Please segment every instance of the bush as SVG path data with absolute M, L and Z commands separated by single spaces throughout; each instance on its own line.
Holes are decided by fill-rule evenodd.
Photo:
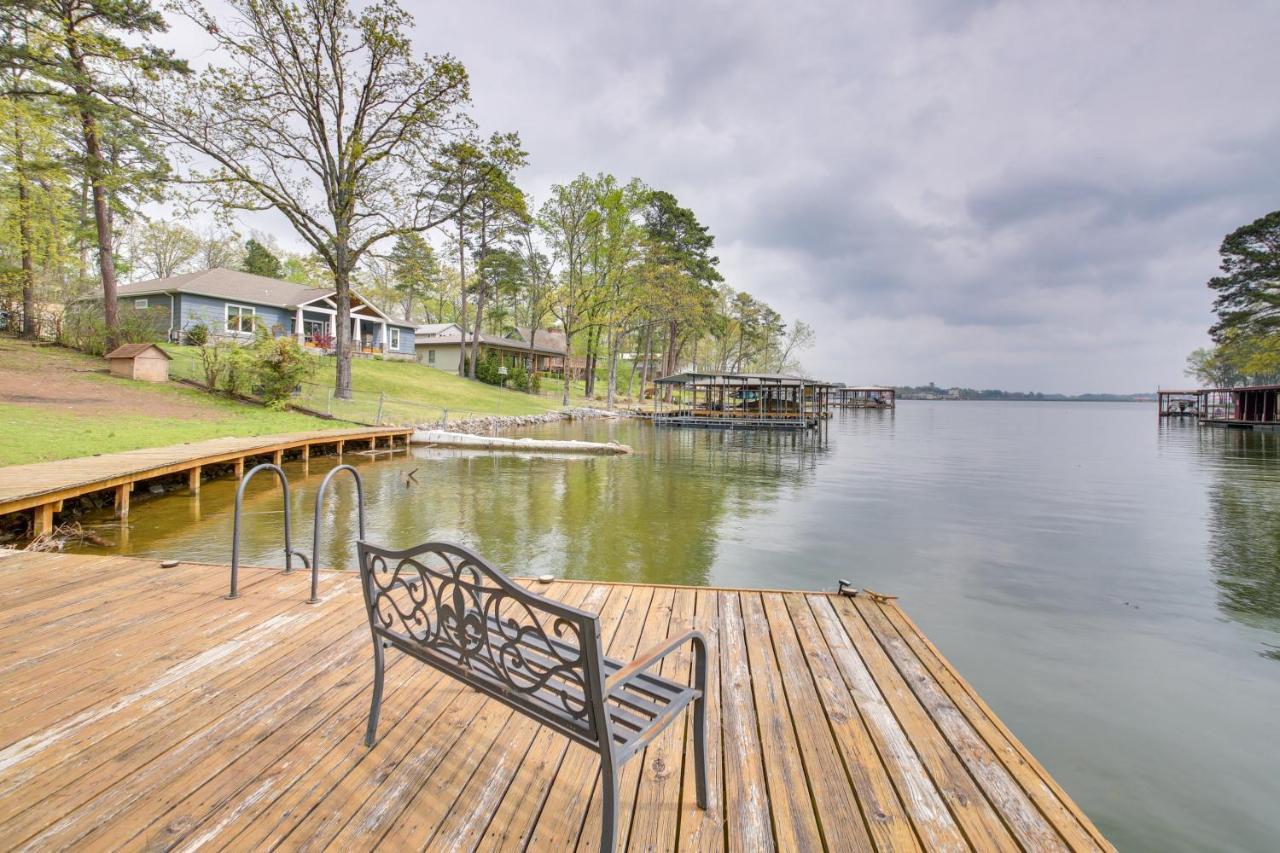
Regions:
M 311 375 L 316 365 L 314 360 L 303 349 L 292 336 L 271 337 L 266 335 L 259 335 L 252 347 L 253 363 L 257 384 L 257 391 L 269 407 L 281 409 L 301 382 Z
M 223 376 L 221 389 L 234 396 L 247 396 L 253 391 L 255 370 L 254 359 L 249 347 L 234 341 L 221 341 L 211 345 L 222 350 Z
M 208 343 L 210 335 L 208 326 L 202 322 L 197 322 L 185 331 L 184 342 L 188 345 L 192 346 L 203 347 Z
M 232 340 L 218 340 L 200 347 L 199 356 L 203 370 L 206 388 L 211 391 L 220 390 L 235 396 L 257 395 L 269 408 L 283 408 L 300 383 L 313 373 L 317 363 L 292 336 L 273 337 L 260 327 L 251 344 Z
M 105 318 L 102 302 L 78 303 L 68 308 L 64 315 L 58 337 L 59 343 L 92 355 L 105 355 L 107 350 L 107 334 Z M 161 311 L 126 310 L 118 312 L 115 344 L 160 342 L 164 339 L 168 327 L 161 320 Z
M 490 349 L 476 366 L 476 378 L 484 383 L 501 386 L 506 378 L 500 373 L 501 364 L 498 354 Z
M 508 378 L 513 388 L 517 390 L 526 392 L 530 390 L 530 375 L 526 370 L 522 363 L 517 363 L 510 371 Z

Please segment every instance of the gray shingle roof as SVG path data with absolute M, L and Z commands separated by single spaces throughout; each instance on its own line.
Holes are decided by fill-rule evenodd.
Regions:
M 215 268 L 205 271 L 120 285 L 117 294 L 124 296 L 175 292 L 196 294 L 277 307 L 291 308 L 333 293 L 332 289 L 314 288 L 309 286 L 225 268 Z

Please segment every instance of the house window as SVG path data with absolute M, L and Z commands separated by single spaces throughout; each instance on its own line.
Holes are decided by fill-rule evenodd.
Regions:
M 144 298 L 134 299 L 134 308 L 139 310 L 143 309 L 147 309 L 149 306 L 148 299 Z
M 401 330 L 392 326 L 389 330 L 389 343 L 390 349 L 398 351 L 400 349 L 401 337 Z
M 231 304 L 227 304 L 225 308 L 226 316 L 226 331 L 233 333 L 252 333 L 254 328 L 256 309 L 252 307 Z
M 427 354 L 428 356 L 428 364 L 433 366 L 436 362 L 436 349 L 429 349 Z

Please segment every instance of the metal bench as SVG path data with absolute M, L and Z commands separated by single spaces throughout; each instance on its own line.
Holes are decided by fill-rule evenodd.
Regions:
M 374 647 L 375 678 L 365 744 L 374 746 L 383 691 L 384 649 L 392 648 L 433 666 L 598 753 L 603 796 L 601 850 L 613 850 L 616 842 L 619 770 L 692 702 L 698 806 L 707 808 L 705 752 L 706 640 L 695 630 L 671 639 L 626 664 L 603 655 L 599 616 L 536 594 L 513 582 L 473 552 L 456 544 L 433 542 L 404 550 L 389 550 L 362 541 L 358 543 L 360 571 Z M 648 672 L 659 660 L 689 642 L 694 650 L 694 684 L 683 684 Z

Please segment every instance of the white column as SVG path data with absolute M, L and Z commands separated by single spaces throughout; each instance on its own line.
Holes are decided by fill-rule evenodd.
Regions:
M 387 325 L 384 321 L 380 326 L 381 332 L 381 348 L 384 355 L 388 350 L 388 330 Z
M 300 346 L 304 344 L 305 340 L 303 328 L 303 308 L 297 307 L 295 314 L 295 331 L 296 341 Z
M 362 324 L 360 316 L 354 316 L 354 342 L 356 347 L 356 351 L 362 351 L 363 347 Z

